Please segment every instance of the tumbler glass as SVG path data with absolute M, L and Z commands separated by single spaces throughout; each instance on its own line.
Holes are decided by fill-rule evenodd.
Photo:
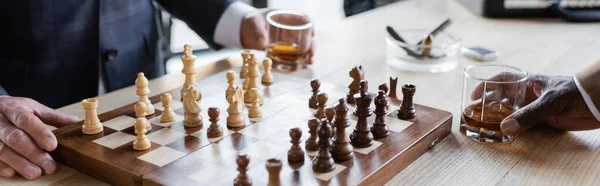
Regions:
M 524 71 L 514 67 L 502 65 L 473 65 L 465 68 L 464 73 L 462 104 L 462 115 L 461 119 L 460 132 L 473 139 L 479 142 L 498 142 L 509 143 L 513 141 L 514 136 L 507 135 L 503 134 L 500 127 L 500 123 L 507 117 L 517 110 L 525 105 L 526 86 L 528 74 Z
M 273 62 L 273 66 L 276 67 L 283 65 L 284 69 L 295 70 L 299 65 L 303 65 L 309 62 L 311 56 L 310 53 L 310 49 L 312 41 L 313 25 L 309 18 L 305 14 L 290 10 L 276 10 L 268 13 L 266 17 L 268 23 L 269 43 L 267 49 L 267 57 L 271 58 Z

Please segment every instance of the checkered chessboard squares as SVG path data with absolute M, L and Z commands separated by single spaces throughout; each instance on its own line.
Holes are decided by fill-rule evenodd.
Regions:
M 155 165 L 161 167 L 182 157 L 186 155 L 186 153 L 181 152 L 165 146 L 163 146 L 153 150 L 152 150 L 138 157 L 138 159 L 140 159 Z
M 187 135 L 186 134 L 178 131 L 177 130 L 173 130 L 169 128 L 164 128 L 159 130 L 148 135 L 146 136 L 148 137 L 150 141 L 163 145 L 166 145 L 179 139 L 183 138 Z
M 111 134 L 100 138 L 93 141 L 93 142 L 108 148 L 113 149 L 114 149 L 125 144 L 134 140 L 137 137 L 129 134 L 117 131 L 117 132 Z
M 237 132 L 251 137 L 253 137 L 259 139 L 264 139 L 272 135 L 281 130 L 286 126 L 288 126 L 284 123 L 279 124 L 277 123 L 267 123 L 259 122 L 257 123 L 249 126 Z
M 207 162 L 216 163 L 224 159 L 229 158 L 234 158 L 237 153 L 237 151 L 228 147 L 221 145 L 218 143 L 213 143 L 190 154 L 191 155 L 195 156 L 198 158 Z
M 227 183 L 232 182 L 238 174 L 237 170 L 233 167 L 225 168 L 218 165 L 208 165 L 202 169 L 190 175 L 189 178 L 198 182 L 202 184 L 199 185 L 224 185 Z
M 102 122 L 105 127 L 108 127 L 116 130 L 119 131 L 133 126 L 135 121 L 135 118 L 134 118 L 124 115 Z
M 278 155 L 280 153 L 288 149 L 287 148 L 287 147 L 278 146 L 268 142 L 263 141 L 259 141 L 259 142 L 253 144 L 249 146 L 242 150 L 240 151 L 242 152 L 252 156 L 259 157 L 274 157 Z

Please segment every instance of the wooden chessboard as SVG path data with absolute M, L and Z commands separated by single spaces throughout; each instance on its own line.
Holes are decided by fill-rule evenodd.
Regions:
M 180 89 L 169 91 L 173 96 L 172 106 L 179 118 L 170 126 L 160 123 L 159 119 L 163 109 L 159 95 L 150 98 L 156 109 L 155 115 L 147 117 L 152 125 L 152 130 L 147 134 L 153 146 L 147 151 L 136 151 L 131 147 L 135 137 L 133 125 L 135 119 L 133 107 L 136 99 L 122 107 L 99 115 L 100 120 L 104 125 L 104 132 L 94 135 L 84 135 L 81 131 L 81 122 L 55 130 L 59 145 L 51 155 L 58 161 L 91 176 L 114 185 L 231 185 L 237 174 L 236 156 L 238 152 L 244 152 L 251 158 L 248 173 L 254 185 L 266 185 L 268 177 L 265 167 L 266 160 L 272 158 L 280 158 L 284 164 L 280 175 L 284 185 L 382 185 L 415 160 L 450 132 L 452 116 L 449 112 L 416 104 L 416 118 L 409 120 L 400 120 L 395 116 L 401 101 L 393 99 L 386 118 L 390 131 L 389 137 L 375 141 L 371 148 L 354 148 L 354 159 L 336 164 L 335 170 L 329 173 L 321 174 L 313 173 L 311 160 L 317 152 L 306 152 L 305 163 L 289 164 L 287 160 L 287 151 L 291 146 L 288 132 L 291 127 L 300 127 L 303 132 L 301 145 L 304 150 L 304 141 L 309 137 L 307 121 L 312 117 L 314 110 L 308 108 L 308 100 L 311 95 L 309 80 L 273 72 L 276 81 L 272 85 L 263 87 L 265 99 L 263 106 L 263 118 L 256 120 L 249 120 L 245 109 L 247 125 L 243 128 L 227 129 L 225 119 L 227 115 L 226 109 L 228 105 L 225 99 L 225 90 L 227 85 L 224 71 L 196 82 L 203 95 L 201 102 L 203 121 L 203 127 L 189 128 L 183 126 L 183 109 L 180 101 Z M 225 130 L 223 137 L 212 139 L 207 138 L 206 131 L 210 123 L 206 112 L 211 105 L 221 108 L 220 123 Z M 328 106 L 345 97 L 348 88 L 335 86 L 322 81 L 321 91 L 329 94 Z M 350 115 L 351 126 L 347 128 L 349 135 L 354 128 L 357 117 Z M 375 115 L 368 118 L 371 125 Z M 355 106 L 349 105 L 353 111 Z

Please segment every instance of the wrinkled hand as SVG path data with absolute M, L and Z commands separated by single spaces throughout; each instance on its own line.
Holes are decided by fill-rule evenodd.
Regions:
M 261 50 L 265 50 L 269 43 L 269 33 L 267 28 L 268 24 L 266 20 L 266 14 L 270 11 L 267 9 L 263 9 L 255 12 L 250 13 L 244 17 L 241 23 L 240 30 L 240 36 L 241 42 L 244 48 L 250 49 Z M 306 17 L 291 16 L 281 18 L 285 19 L 290 22 L 307 22 Z M 298 36 L 293 30 L 288 33 L 282 33 L 284 37 L 289 38 L 295 40 Z M 310 42 L 309 54 L 312 59 L 314 48 L 314 42 Z M 314 28 L 310 34 L 312 35 L 309 37 L 314 37 Z
M 592 115 L 574 81 L 573 76 L 557 76 L 531 75 L 525 87 L 525 102 L 523 107 L 512 114 L 501 122 L 501 129 L 503 133 L 510 135 L 516 135 L 539 123 L 546 124 L 554 128 L 571 131 L 580 130 L 588 130 L 600 128 L 600 122 Z M 511 85 L 503 87 L 487 87 L 486 98 L 501 97 L 506 97 L 506 95 L 513 95 L 520 90 L 518 86 Z M 492 78 L 496 80 L 510 80 L 516 78 L 510 74 L 502 74 Z M 473 93 L 473 99 L 480 99 L 483 88 L 480 84 Z M 496 96 L 500 94 L 505 96 Z
M 32 99 L 26 98 L 6 96 L 0 96 L 0 176 L 7 177 L 11 177 L 18 173 L 27 179 L 35 179 L 41 176 L 41 174 L 49 174 L 54 173 L 56 169 L 56 165 L 53 159 L 47 152 L 52 151 L 57 147 L 57 141 L 54 135 L 45 123 L 58 127 L 70 124 L 78 121 L 76 117 L 69 116 L 49 108 Z

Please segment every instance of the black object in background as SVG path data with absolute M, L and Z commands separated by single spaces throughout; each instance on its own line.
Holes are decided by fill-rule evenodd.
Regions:
M 557 17 L 574 22 L 595 22 L 600 21 L 600 0 L 590 0 L 588 1 L 574 0 L 497 0 L 456 0 L 476 13 L 486 17 L 495 18 L 507 18 L 530 17 Z
M 346 17 L 347 17 L 364 12 L 375 8 L 375 4 L 374 0 L 344 0 L 344 5 L 343 3 L 344 10 Z

